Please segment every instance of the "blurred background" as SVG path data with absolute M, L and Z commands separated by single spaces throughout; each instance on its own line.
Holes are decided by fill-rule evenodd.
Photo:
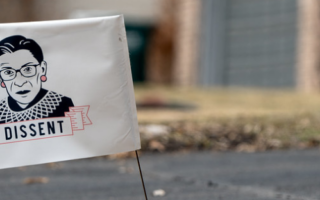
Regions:
M 132 1 L 124 0 L 76 0 L 0 0 L 0 23 L 67 19 L 106 16 L 124 13 L 132 71 L 138 110 L 138 116 L 141 129 L 143 149 L 159 151 L 186 149 L 202 149 L 250 151 L 297 147 L 301 148 L 318 146 L 320 142 L 319 132 L 320 80 L 320 56 L 319 24 L 320 3 L 315 0 L 136 0 Z M 185 135 L 180 138 L 175 134 Z
M 133 80 L 135 84 L 135 90 L 143 149 L 147 151 L 159 151 L 189 149 L 196 149 L 253 151 L 271 149 L 319 147 L 320 141 L 319 111 L 320 101 L 320 56 L 319 24 L 320 3 L 315 0 L 136 0 L 132 1 L 124 0 L 76 0 L 0 0 L 0 23 L 52 20 L 107 16 L 119 14 L 124 14 L 129 48 Z M 179 138 L 177 134 L 185 135 Z
M 204 150 L 219 152 L 260 152 L 268 150 L 301 149 L 318 148 L 320 144 L 320 28 L 320 1 L 316 0 L 116 0 L 0 0 L 0 23 L 52 20 L 107 16 L 124 13 L 137 106 L 142 145 L 142 152 L 186 152 Z M 130 157 L 129 153 L 110 157 L 119 159 Z
M 67 0 L 0 0 L 0 23 L 13 22 L 52 20 L 124 14 L 126 23 L 130 52 L 133 76 L 134 82 L 160 84 L 178 86 L 224 86 L 276 88 L 299 89 L 303 91 L 317 91 L 320 86 L 318 67 L 319 63 L 318 53 L 318 2 L 310 0 L 265 0 L 261 1 L 251 0 L 139 0 L 132 1 L 122 0 L 115 1 L 109 0 L 76 1 Z

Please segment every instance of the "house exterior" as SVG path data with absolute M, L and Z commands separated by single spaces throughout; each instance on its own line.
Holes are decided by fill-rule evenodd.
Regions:
M 170 82 L 175 85 L 186 86 L 242 87 L 267 88 L 279 88 L 294 89 L 307 92 L 320 90 L 320 57 L 316 54 L 320 53 L 319 33 L 320 29 L 319 24 L 320 2 L 315 0 L 199 0 L 163 0 L 162 2 L 169 5 L 175 9 L 163 9 L 163 15 L 172 17 L 165 20 L 174 24 L 169 26 L 163 25 L 162 29 L 173 26 L 171 36 L 164 41 L 172 41 L 172 61 L 168 68 L 168 62 L 152 66 L 148 65 L 152 75 L 149 82 L 165 83 Z M 169 51 L 164 50 L 156 56 L 165 59 L 164 55 Z M 160 77 L 172 77 L 164 80 Z M 158 78 L 156 74 L 162 74 Z
M 198 76 L 198 84 L 208 86 L 229 86 L 252 87 L 283 88 L 289 88 L 304 91 L 317 91 L 320 89 L 319 78 L 320 71 L 319 46 L 319 13 L 320 2 L 315 0 L 230 0 L 226 1 L 222 0 L 203 0 L 202 25 L 202 34 L 200 38 L 201 43 Z
M 320 91 L 320 85 L 320 44 L 319 40 L 320 22 L 320 1 L 316 0 L 133 0 L 94 0 L 90 1 L 80 0 L 14 0 L 0 0 L 0 22 L 11 22 L 45 20 L 49 20 L 107 15 L 123 13 L 127 22 L 129 47 L 132 53 L 133 73 L 137 81 L 184 86 L 242 87 L 283 88 L 296 89 L 302 91 Z M 140 48 L 140 53 L 132 47 Z M 138 41 L 143 41 L 139 47 Z

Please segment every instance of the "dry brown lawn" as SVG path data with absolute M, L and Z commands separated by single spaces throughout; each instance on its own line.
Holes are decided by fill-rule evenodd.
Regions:
M 308 113 L 320 114 L 320 94 L 303 94 L 292 91 L 278 90 L 274 90 L 232 89 L 215 89 L 177 88 L 167 87 L 145 86 L 135 86 L 135 93 L 137 102 L 140 102 L 150 98 L 157 98 L 169 103 L 183 103 L 195 105 L 197 109 L 185 111 L 170 109 L 159 109 L 139 110 L 138 115 L 139 122 L 164 122 L 182 120 L 201 120 L 213 118 L 232 118 L 240 116 L 295 116 Z
M 227 150 L 248 151 L 256 151 L 272 149 L 299 148 L 318 147 L 320 143 L 320 94 L 305 94 L 287 90 L 248 89 L 234 88 L 229 89 L 209 88 L 182 88 L 147 86 L 135 86 L 136 101 L 140 103 L 156 102 L 164 105 L 177 103 L 195 106 L 194 109 L 181 110 L 177 109 L 138 109 L 138 118 L 140 126 L 143 127 L 150 125 L 162 125 L 168 127 L 168 135 L 150 137 L 150 133 L 145 132 L 146 129 L 141 129 L 142 145 L 143 149 L 148 150 L 161 150 L 198 149 Z

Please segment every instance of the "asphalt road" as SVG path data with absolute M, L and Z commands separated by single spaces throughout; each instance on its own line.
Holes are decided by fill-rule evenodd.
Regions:
M 275 199 L 296 200 L 309 200 L 320 199 L 320 150 L 315 150 L 291 151 L 279 151 L 259 153 L 223 153 L 201 152 L 165 154 L 141 154 L 141 163 L 149 199 L 178 200 L 267 200 Z M 135 159 L 119 160 L 111 160 L 100 158 L 93 158 L 59 163 L 58 165 L 42 165 L 19 168 L 0 170 L 0 200 L 111 200 L 140 200 L 144 199 L 139 173 Z M 158 189 L 162 189 L 166 192 L 165 196 L 155 197 L 151 194 Z M 35 177 L 47 177 L 40 179 L 32 179 Z

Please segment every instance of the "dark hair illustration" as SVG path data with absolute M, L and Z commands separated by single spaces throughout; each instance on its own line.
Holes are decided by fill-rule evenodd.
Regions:
M 23 36 L 19 35 L 15 35 L 6 38 L 0 41 L 0 56 L 6 53 L 12 53 L 19 50 L 28 50 L 32 53 L 36 60 L 40 63 L 44 60 L 42 50 L 41 48 L 34 40 L 26 38 Z
M 0 42 L 0 87 L 5 88 L 7 92 L 8 96 L 0 101 L 0 124 L 21 121 L 38 119 L 42 118 L 59 117 L 65 117 L 65 112 L 69 112 L 69 108 L 74 106 L 71 98 L 62 95 L 55 92 L 44 89 L 42 83 L 47 81 L 47 63 L 45 62 L 42 50 L 38 43 L 33 40 L 20 35 L 14 35 L 3 39 Z

